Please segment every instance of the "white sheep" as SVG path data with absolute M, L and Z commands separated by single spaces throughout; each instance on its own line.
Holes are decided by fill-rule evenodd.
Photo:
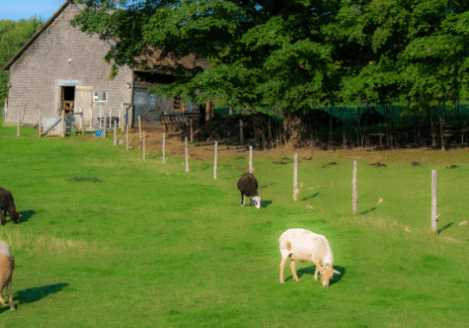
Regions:
M 0 301 L 4 307 L 5 305 L 3 298 L 3 290 L 7 285 L 7 294 L 8 294 L 10 310 L 15 310 L 15 307 L 12 298 L 11 292 L 12 276 L 15 264 L 15 261 L 8 244 L 4 241 L 0 241 L 0 297 Z
M 242 202 L 241 203 L 241 207 L 245 207 L 245 196 L 249 196 L 251 200 L 250 203 L 250 207 L 254 201 L 254 203 L 256 208 L 259 209 L 261 208 L 261 202 L 262 200 L 257 191 L 258 183 L 256 179 L 252 173 L 247 172 L 242 175 L 239 180 L 237 184 L 238 189 L 241 191 Z
M 296 271 L 295 265 L 296 261 L 303 262 L 313 262 L 316 266 L 314 279 L 317 280 L 318 271 L 320 273 L 323 287 L 328 287 L 333 274 L 339 274 L 341 273 L 333 269 L 333 254 L 329 242 L 325 236 L 317 234 L 305 229 L 295 228 L 284 232 L 278 239 L 280 252 L 282 259 L 280 265 L 280 282 L 284 284 L 283 271 L 288 257 L 291 257 L 290 267 L 295 281 L 299 281 Z

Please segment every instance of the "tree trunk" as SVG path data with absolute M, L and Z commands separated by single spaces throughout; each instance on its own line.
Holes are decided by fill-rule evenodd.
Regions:
M 330 148 L 332 145 L 332 138 L 333 140 L 332 135 L 332 109 L 330 110 L 331 112 L 329 117 L 330 117 L 330 126 L 329 143 Z M 326 112 L 328 112 L 327 109 L 327 105 L 325 105 Z
M 445 150 L 445 146 L 443 130 L 444 132 L 444 115 L 441 114 L 441 112 L 439 113 L 440 123 L 440 130 L 441 144 L 441 148 L 444 152 Z
M 389 127 L 388 116 L 388 111 L 387 102 L 385 105 L 385 115 L 386 131 L 386 146 L 389 147 L 390 145 Z
M 429 116 L 431 129 L 432 142 L 432 146 L 435 147 L 436 145 L 436 132 L 434 127 L 434 123 L 432 118 L 430 109 L 428 107 L 427 111 Z
M 289 138 L 290 133 L 289 129 L 291 128 L 291 112 L 289 108 L 287 107 L 283 107 L 283 119 L 284 127 L 283 125 L 284 130 L 284 134 L 283 132 L 284 137 L 284 141 Z

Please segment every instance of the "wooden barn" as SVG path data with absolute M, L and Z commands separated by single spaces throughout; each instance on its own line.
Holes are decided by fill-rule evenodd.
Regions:
M 146 90 L 151 86 L 173 82 L 175 77 L 171 75 L 145 73 L 140 64 L 145 63 L 156 73 L 155 64 L 173 67 L 177 64 L 182 65 L 186 68 L 200 67 L 204 69 L 210 68 L 209 62 L 192 53 L 178 61 L 174 57 L 160 58 L 161 50 L 150 46 L 146 48 L 136 60 L 139 64 L 134 70 L 127 66 L 119 67 L 118 75 L 112 80 L 108 79 L 112 64 L 105 64 L 104 57 L 115 43 L 115 39 L 107 41 L 101 40 L 97 34 L 90 36 L 70 25 L 70 21 L 84 6 L 76 3 L 72 4 L 67 0 L 57 11 L 24 45 L 6 65 L 3 70 L 9 70 L 8 96 L 4 118 L 4 125 L 16 125 L 18 121 L 27 126 L 37 126 L 39 119 L 43 127 L 51 131 L 52 127 L 65 126 L 60 124 L 63 111 L 70 126 L 80 129 L 82 123 L 87 130 L 95 130 L 99 125 L 100 118 L 111 117 L 122 127 L 123 122 L 128 122 L 131 126 L 135 124 L 137 116 L 141 116 L 142 126 L 158 127 L 160 114 L 181 113 L 188 113 L 200 111 L 200 122 L 213 117 L 213 101 L 201 105 L 184 102 L 180 98 L 168 99 L 147 94 Z

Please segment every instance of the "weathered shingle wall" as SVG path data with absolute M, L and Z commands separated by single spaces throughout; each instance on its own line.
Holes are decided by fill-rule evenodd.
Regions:
M 107 91 L 108 98 L 106 103 L 92 103 L 94 117 L 99 116 L 100 107 L 108 113 L 110 109 L 116 110 L 121 108 L 121 103 L 131 103 L 131 91 L 127 82 L 131 83 L 132 71 L 127 66 L 119 68 L 119 74 L 111 81 L 109 77 L 111 66 L 104 62 L 104 57 L 108 51 L 110 46 L 107 41 L 100 40 L 98 35 L 90 36 L 71 26 L 69 22 L 80 10 L 76 5 L 70 4 L 64 11 L 13 64 L 9 71 L 11 86 L 9 90 L 8 113 L 5 124 L 16 124 L 18 112 L 21 112 L 20 122 L 28 124 L 37 124 L 40 111 L 43 117 L 59 117 L 60 99 L 60 88 L 58 84 L 58 80 L 67 80 L 78 81 L 78 86 L 87 86 L 92 87 L 93 91 Z M 68 59 L 72 59 L 69 65 Z

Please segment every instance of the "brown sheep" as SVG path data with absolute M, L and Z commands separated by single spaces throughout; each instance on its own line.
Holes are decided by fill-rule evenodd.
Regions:
M 256 179 L 252 173 L 247 172 L 242 175 L 238 181 L 237 186 L 241 193 L 242 198 L 241 202 L 241 206 L 244 207 L 245 205 L 245 195 L 251 198 L 250 207 L 254 201 L 254 203 L 256 208 L 259 209 L 261 208 L 261 202 L 262 200 L 257 191 L 258 183 Z
M 15 264 L 15 261 L 13 255 L 10 250 L 9 246 L 5 241 L 0 241 L 0 297 L 1 295 L 0 301 L 4 307 L 5 305 L 3 298 L 3 289 L 7 286 L 7 293 L 9 301 L 10 310 L 15 310 L 15 307 L 12 298 L 11 292 L 12 276 Z

